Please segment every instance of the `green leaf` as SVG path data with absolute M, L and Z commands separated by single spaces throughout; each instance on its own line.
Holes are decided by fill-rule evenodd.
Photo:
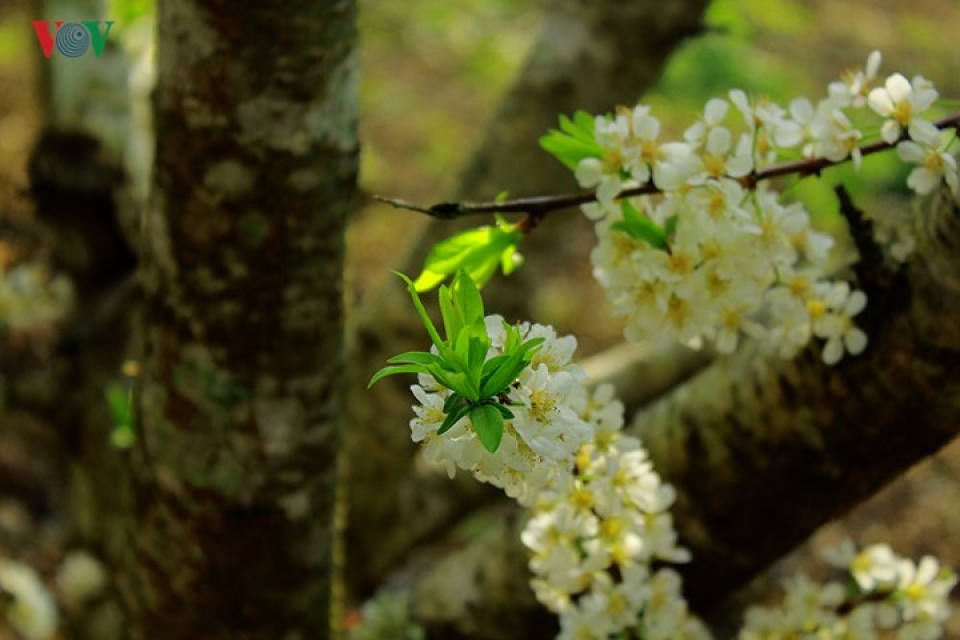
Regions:
M 481 397 L 487 397 L 497 395 L 510 385 L 519 375 L 519 374 L 527 364 L 524 360 L 525 353 L 517 351 L 512 354 L 495 370 L 481 383 L 480 394 Z
M 553 130 L 539 139 L 540 147 L 555 157 L 572 171 L 576 169 L 582 159 L 593 157 L 597 158 L 602 157 L 603 151 L 597 144 L 571 137 L 559 131 Z
M 478 289 L 475 283 L 466 271 L 460 270 L 453 282 L 453 288 L 458 308 L 461 312 L 463 323 L 467 325 L 473 325 L 478 323 L 483 327 L 484 315 L 484 305 Z
M 655 248 L 662 249 L 666 247 L 666 234 L 660 227 L 647 217 L 636 210 L 626 199 L 620 202 L 624 219 L 611 225 L 612 229 L 621 231 L 632 237 L 643 241 Z
M 513 419 L 515 416 L 511 410 L 506 406 L 500 403 L 493 403 L 492 406 L 494 406 L 505 420 Z
M 563 114 L 559 118 L 559 129 L 551 129 L 547 134 L 540 138 L 540 146 L 573 171 L 582 159 L 590 157 L 603 157 L 603 150 L 595 139 L 595 118 L 584 111 L 577 111 L 572 120 Z
M 512 353 L 521 343 L 521 336 L 518 328 L 508 323 L 504 320 L 502 324 L 505 332 L 504 353 Z
M 465 362 L 462 366 L 458 364 L 456 371 L 436 366 L 432 366 L 428 367 L 428 372 L 442 385 L 466 398 L 471 401 L 475 402 L 479 401 L 479 390 L 478 385 L 474 380 L 470 378 L 465 370 Z
M 426 365 L 444 363 L 443 359 L 436 355 L 428 352 L 411 351 L 399 354 L 388 359 L 388 364 L 413 364 Z
M 502 439 L 504 428 L 503 417 L 496 407 L 490 404 L 483 404 L 472 407 L 469 416 L 475 432 L 482 445 L 491 453 L 495 453 L 498 449 Z
M 416 364 L 410 365 L 391 366 L 382 368 L 373 376 L 368 384 L 368 388 L 372 387 L 375 383 L 385 377 L 398 374 L 407 373 L 429 373 L 427 366 Z
M 417 311 L 433 343 L 438 349 L 441 355 L 446 356 L 447 348 L 436 329 L 418 295 L 417 290 L 413 282 L 405 275 L 399 272 L 394 271 L 406 284 L 412 300 Z
M 595 116 L 583 110 L 577 110 L 574 115 L 574 121 L 579 129 L 587 133 L 590 139 L 593 139 L 595 134 Z
M 457 405 L 463 401 L 463 397 L 456 393 L 452 393 L 445 401 L 443 407 L 443 413 L 450 413 Z
M 545 341 L 545 338 L 541 337 L 537 337 L 528 340 L 522 343 L 517 349 L 524 354 L 529 354 L 531 358 L 539 348 Z
M 448 287 L 441 286 L 439 290 L 439 302 L 446 335 L 446 340 L 449 345 L 453 345 L 464 326 L 464 318 L 458 306 L 454 303 L 452 293 Z
M 486 357 L 490 347 L 490 340 L 483 326 L 478 324 L 466 326 L 459 336 L 454 351 L 464 364 L 462 370 L 469 382 L 467 388 L 470 392 L 463 394 L 476 401 L 480 399 L 479 388 Z
M 524 235 L 516 229 L 516 225 L 503 223 L 493 226 L 486 226 L 466 231 L 442 241 L 434 246 L 427 258 L 423 270 L 414 283 L 418 292 L 430 290 L 460 270 L 466 271 L 477 287 L 481 287 L 493 274 L 500 264 L 501 256 L 508 248 L 516 246 Z
M 438 436 L 446 433 L 451 428 L 472 409 L 475 405 L 463 404 L 454 408 L 451 412 L 447 414 L 443 422 L 437 431 Z
M 467 361 L 470 373 L 479 386 L 479 382 L 482 376 L 483 369 L 488 351 L 490 347 L 490 340 L 486 333 L 485 327 L 481 324 L 473 324 L 464 331 L 469 337 L 468 342 L 468 348 Z
M 492 358 L 484 363 L 484 365 L 481 376 L 481 380 L 484 380 L 494 373 L 501 365 L 502 363 L 508 361 L 510 356 L 506 355 L 500 355 Z
M 516 246 L 511 245 L 504 250 L 500 259 L 502 273 L 505 275 L 510 275 L 523 264 L 523 256 L 518 252 Z
M 679 220 L 679 215 L 673 215 L 666 220 L 664 232 L 667 239 L 671 238 L 674 236 Z

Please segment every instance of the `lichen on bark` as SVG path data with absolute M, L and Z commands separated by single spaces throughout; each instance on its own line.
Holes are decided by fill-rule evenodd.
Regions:
M 357 169 L 356 113 L 355 2 L 300 0 L 244 4 L 213 0 L 169 0 L 159 4 L 158 75 L 156 99 L 157 153 L 154 191 L 144 238 L 142 353 L 138 439 L 127 470 L 133 500 L 125 520 L 129 545 L 120 561 L 118 584 L 129 614 L 132 637 L 153 637 L 161 628 L 165 638 L 327 638 L 335 576 L 334 548 L 339 435 L 344 371 L 342 281 L 345 218 L 353 200 Z

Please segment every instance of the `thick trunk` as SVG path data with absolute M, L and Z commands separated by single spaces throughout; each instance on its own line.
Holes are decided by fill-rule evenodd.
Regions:
M 157 149 L 155 186 L 145 231 L 143 345 L 138 438 L 128 465 L 131 501 L 123 522 L 128 540 L 116 580 L 128 611 L 132 638 L 328 638 L 335 571 L 337 452 L 342 411 L 343 331 L 341 288 L 345 221 L 355 187 L 358 151 L 355 132 L 355 4 L 347 0 L 285 0 L 269 3 L 233 3 L 222 0 L 170 0 L 160 1 L 156 103 Z
M 536 140 L 556 124 L 558 115 L 581 109 L 599 113 L 634 101 L 656 81 L 667 59 L 685 39 L 700 32 L 707 0 L 664 3 L 657 0 L 584 2 L 580 0 L 556 0 L 548 4 L 543 29 L 529 59 L 488 130 L 483 144 L 473 156 L 457 194 L 459 198 L 491 198 L 505 189 L 513 195 L 557 192 L 574 187 L 570 172 L 540 150 Z M 368 392 L 365 384 L 386 358 L 402 351 L 423 349 L 425 337 L 403 287 L 392 280 L 360 315 L 351 356 L 351 420 L 358 438 L 349 438 L 351 523 L 347 542 L 352 581 L 359 594 L 368 593 L 405 553 L 494 493 L 461 476 L 455 482 L 417 468 L 406 424 L 412 403 L 407 380 L 387 379 Z M 590 224 L 579 215 L 570 215 L 562 224 L 542 226 L 522 248 L 532 256 L 550 256 L 551 265 L 574 264 L 586 268 L 592 235 Z M 537 268 L 532 262 L 499 288 L 494 281 L 485 291 L 489 309 L 513 319 L 527 318 L 539 279 L 551 276 L 547 267 Z M 404 261 L 403 271 L 415 274 L 435 241 L 486 221 L 473 219 L 454 223 L 432 221 Z M 599 308 L 603 302 L 595 292 L 596 299 L 581 300 L 584 305 Z

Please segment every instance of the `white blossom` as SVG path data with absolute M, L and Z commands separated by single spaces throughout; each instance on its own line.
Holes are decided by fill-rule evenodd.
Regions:
M 58 626 L 58 615 L 55 601 L 40 577 L 33 568 L 21 562 L 0 558 L 0 597 L 9 598 L 10 602 L 5 607 L 6 618 L 15 630 L 27 640 L 49 640 L 53 638 Z
M 81 550 L 75 550 L 67 554 L 63 561 L 55 579 L 59 593 L 67 607 L 76 609 L 103 591 L 107 583 L 106 573 L 102 564 L 89 552 Z
M 882 126 L 881 135 L 885 141 L 892 144 L 898 140 L 905 129 L 910 138 L 915 140 L 932 137 L 936 130 L 933 124 L 919 117 L 924 112 L 932 106 L 938 95 L 932 84 L 921 76 L 915 76 L 912 82 L 907 80 L 902 74 L 896 73 L 887 78 L 884 87 L 871 90 L 868 96 L 868 102 L 871 108 L 880 115 L 888 118 Z
M 934 131 L 929 135 L 921 133 L 917 138 L 900 142 L 897 146 L 897 153 L 904 162 L 920 165 L 912 171 L 907 180 L 907 185 L 919 194 L 929 194 L 944 181 L 954 194 L 958 189 L 958 178 L 956 158 L 946 150 L 956 136 L 951 132 L 942 132 Z

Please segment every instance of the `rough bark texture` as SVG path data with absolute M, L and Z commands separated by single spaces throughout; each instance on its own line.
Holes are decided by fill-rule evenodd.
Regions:
M 678 489 L 678 501 L 673 510 L 682 542 L 692 550 L 694 561 L 683 568 L 686 595 L 698 611 L 707 612 L 777 558 L 791 549 L 821 524 L 841 515 L 960 434 L 960 382 L 955 375 L 960 359 L 960 211 L 954 200 L 938 199 L 926 217 L 917 255 L 898 276 L 874 268 L 860 269 L 861 286 L 870 294 L 870 306 L 858 319 L 871 338 L 867 351 L 832 368 L 821 364 L 818 345 L 788 363 L 761 357 L 747 349 L 718 362 L 638 416 L 630 430 L 642 438 L 659 473 Z M 516 521 L 505 516 L 478 540 L 467 541 L 447 554 L 460 559 L 458 574 L 471 576 L 474 599 L 466 609 L 453 585 L 461 578 L 451 572 L 427 571 L 421 579 L 430 589 L 417 585 L 415 609 L 428 628 L 443 630 L 443 637 L 468 638 L 478 612 L 486 611 L 482 594 L 488 593 L 501 618 L 517 625 L 483 638 L 549 638 L 551 632 L 529 634 L 527 624 L 541 614 L 534 606 L 523 612 L 502 610 L 501 593 L 517 593 L 530 578 L 524 562 L 515 562 L 512 571 L 480 571 L 490 560 L 474 551 L 489 537 L 513 546 L 499 551 L 502 558 L 521 556 Z M 528 600 L 516 598 L 517 608 L 528 607 Z
M 770 361 L 745 351 L 710 368 L 637 418 L 633 430 L 643 438 L 660 473 L 679 488 L 675 512 L 681 536 L 696 559 L 685 571 L 688 597 L 701 610 L 711 607 L 808 536 L 816 527 L 842 514 L 960 434 L 960 382 L 955 374 L 960 363 L 960 213 L 955 202 L 939 199 L 926 219 L 917 254 L 901 277 L 889 278 L 873 264 L 857 271 L 871 302 L 858 320 L 871 338 L 865 354 L 847 358 L 834 368 L 823 365 L 816 345 L 793 362 Z
M 556 0 L 548 4 L 543 29 L 529 59 L 471 161 L 456 195 L 460 198 L 487 199 L 506 189 L 513 195 L 558 192 L 576 187 L 569 172 L 539 149 L 537 139 L 556 124 L 558 114 L 580 109 L 604 113 L 619 104 L 632 103 L 656 81 L 666 60 L 683 40 L 701 31 L 706 0 L 685 0 L 681 2 Z M 416 468 L 405 417 L 410 414 L 409 380 L 388 379 L 366 392 L 366 382 L 391 354 L 424 347 L 424 335 L 402 287 L 391 281 L 359 316 L 351 358 L 351 423 L 359 437 L 348 442 L 351 469 L 348 553 L 352 580 L 357 594 L 367 594 L 404 554 L 480 502 L 496 494 L 464 477 L 454 482 Z M 552 255 L 554 264 L 568 263 L 584 265 L 592 227 L 580 216 L 570 215 L 561 223 L 543 225 L 522 248 L 531 255 Z M 492 284 L 485 291 L 489 309 L 512 319 L 530 319 L 526 310 L 542 272 L 530 264 L 499 288 Z M 481 222 L 475 219 L 452 223 L 432 222 L 406 258 L 401 270 L 416 274 L 431 246 L 439 239 Z
M 224 0 L 164 0 L 159 3 L 158 82 L 156 93 L 157 158 L 154 191 L 145 232 L 143 346 L 138 437 L 129 465 L 131 500 L 124 524 L 128 542 L 119 567 L 118 584 L 130 616 L 131 638 L 329 638 L 339 432 L 342 412 L 343 331 L 341 286 L 345 220 L 355 187 L 357 169 L 355 59 L 355 3 L 348 0 L 284 0 L 268 3 L 237 3 Z

